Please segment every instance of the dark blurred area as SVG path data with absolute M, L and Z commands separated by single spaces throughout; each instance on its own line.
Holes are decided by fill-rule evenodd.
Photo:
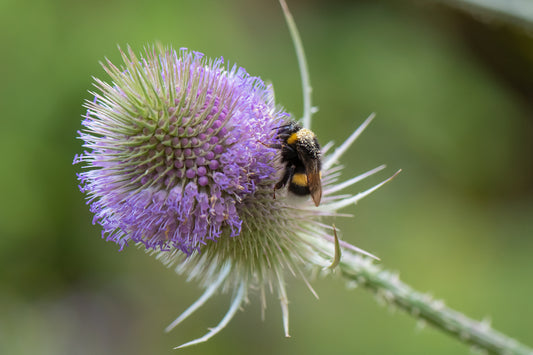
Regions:
M 386 162 L 387 170 L 352 188 L 352 192 L 362 191 L 403 168 L 395 180 L 345 212 L 355 216 L 334 221 L 342 230 L 342 238 L 381 257 L 383 267 L 399 271 L 402 278 L 414 288 L 444 299 L 448 305 L 477 319 L 490 318 L 494 327 L 532 346 L 533 274 L 533 23 L 472 8 L 455 8 L 431 1 L 288 1 L 304 41 L 313 87 L 313 103 L 319 108 L 312 125 L 322 144 L 332 140 L 339 144 L 373 111 L 378 116 L 343 159 L 346 180 Z M 81 129 L 82 101 L 91 98 L 92 76 L 108 80 L 98 63 L 106 57 L 120 64 L 117 46 L 130 45 L 137 51 L 156 41 L 178 48 L 187 47 L 237 64 L 275 85 L 277 102 L 298 117 L 302 113 L 299 68 L 278 1 L 98 1 L 37 0 L 33 1 L 0 1 L 0 41 L 2 48 L 0 71 L 1 130 L 0 135 L 2 196 L 0 206 L 0 354 L 148 354 L 173 353 L 172 347 L 203 335 L 208 327 L 216 325 L 228 307 L 229 295 L 221 295 L 168 335 L 162 330 L 201 294 L 201 290 L 137 248 L 119 252 L 117 246 L 100 239 L 100 227 L 94 225 L 75 175 L 82 168 L 71 165 L 75 154 L 83 151 L 76 132 Z M 365 289 L 348 290 L 340 276 L 313 281 L 321 300 L 314 299 L 301 280 L 290 280 L 291 339 L 284 339 L 277 298 L 271 294 L 266 320 L 261 322 L 259 301 L 254 297 L 223 332 L 206 344 L 179 351 L 188 354 L 294 354 L 469 354 L 471 349 L 403 314 L 380 306 Z

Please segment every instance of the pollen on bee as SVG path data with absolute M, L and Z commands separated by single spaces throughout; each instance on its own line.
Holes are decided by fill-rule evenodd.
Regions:
M 304 128 L 295 133 L 297 135 L 296 139 L 305 140 L 311 140 L 316 137 L 315 136 L 315 135 L 311 130 Z

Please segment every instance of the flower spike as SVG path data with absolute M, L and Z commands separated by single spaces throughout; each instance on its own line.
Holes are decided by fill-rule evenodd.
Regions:
M 245 298 L 246 290 L 245 285 L 241 284 L 233 301 L 227 313 L 221 321 L 216 327 L 210 329 L 209 332 L 202 337 L 197 339 L 181 345 L 174 349 L 178 349 L 190 346 L 201 343 L 207 341 L 222 330 L 226 326 L 236 313 Z
M 334 244 L 335 248 L 334 258 L 332 264 L 328 267 L 333 270 L 334 269 L 339 265 L 341 257 L 341 250 L 338 236 L 336 230 L 335 225 L 333 225 L 334 238 L 335 242 Z

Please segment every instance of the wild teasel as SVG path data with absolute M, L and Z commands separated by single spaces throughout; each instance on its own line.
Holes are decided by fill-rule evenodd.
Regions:
M 384 301 L 478 349 L 496 353 L 533 354 L 533 350 L 513 339 L 492 329 L 486 321 L 479 322 L 447 307 L 443 302 L 414 290 L 400 280 L 396 274 L 374 265 L 368 253 L 338 240 L 335 228 L 321 222 L 324 216 L 341 216 L 338 210 L 361 199 L 391 179 L 387 180 L 360 194 L 336 195 L 339 191 L 380 170 L 383 166 L 341 183 L 337 183 L 341 167 L 337 161 L 372 119 L 373 114 L 339 147 L 330 154 L 331 144 L 324 146 L 323 182 L 323 204 L 318 192 L 312 193 L 317 209 L 310 202 L 282 194 L 275 200 L 268 187 L 275 185 L 278 171 L 284 169 L 277 154 L 264 149 L 272 146 L 274 134 L 265 127 L 280 127 L 290 120 L 290 116 L 274 106 L 271 89 L 260 80 L 249 76 L 243 69 L 224 67 L 222 59 L 207 61 L 197 52 L 151 49 L 139 59 L 129 49 L 129 56 L 123 53 L 125 64 L 119 71 L 109 60 L 105 66 L 113 81 L 111 85 L 96 79 L 97 92 L 93 102 L 86 103 L 88 110 L 80 137 L 88 151 L 75 158 L 75 163 L 83 163 L 87 171 L 79 175 L 82 191 L 86 192 L 96 221 L 103 226 L 103 236 L 118 243 L 122 248 L 132 241 L 196 281 L 206 289 L 203 295 L 166 329 L 171 330 L 201 306 L 219 290 L 233 292 L 233 300 L 229 311 L 219 324 L 204 336 L 179 347 L 196 344 L 207 340 L 224 328 L 246 299 L 251 288 L 259 288 L 264 307 L 266 289 L 275 290 L 280 297 L 285 333 L 288 337 L 288 304 L 285 286 L 285 270 L 301 277 L 314 293 L 306 277 L 308 270 L 329 270 L 338 267 L 349 285 L 362 285 Z M 280 0 L 296 50 L 301 73 L 304 104 L 303 127 L 310 128 L 312 112 L 309 78 L 303 47 L 295 24 L 284 0 Z M 258 132 L 249 129 L 252 122 L 258 125 Z M 341 244 L 346 252 L 341 260 Z
M 307 279 L 308 269 L 328 267 L 335 257 L 335 238 L 331 227 L 323 223 L 323 217 L 339 215 L 338 210 L 357 201 L 381 185 L 357 195 L 335 195 L 340 190 L 384 168 L 380 167 L 338 185 L 340 166 L 337 161 L 371 120 L 373 115 L 339 147 L 331 153 L 332 143 L 323 148 L 323 200 L 318 208 L 308 199 L 297 198 L 282 190 L 274 197 L 273 188 L 283 167 L 276 149 L 269 148 L 276 140 L 276 128 L 292 120 L 291 116 L 274 104 L 272 87 L 237 66 L 227 67 L 222 59 L 209 60 L 200 53 L 182 49 L 178 51 L 155 47 L 146 49 L 140 58 L 130 49 L 121 53 L 124 64 L 118 68 L 108 60 L 103 66 L 113 83 L 95 79 L 94 100 L 86 102 L 87 111 L 79 137 L 84 141 L 85 152 L 75 158 L 75 163 L 83 163 L 84 171 L 79 174 L 80 188 L 86 194 L 95 223 L 102 225 L 102 237 L 123 247 L 132 244 L 139 245 L 205 289 L 204 295 L 166 329 L 173 328 L 220 290 L 233 292 L 232 306 L 220 324 L 203 337 L 183 345 L 187 346 L 207 340 L 223 328 L 247 298 L 250 288 L 259 288 L 262 304 L 266 305 L 266 290 L 274 290 L 280 299 L 285 335 L 288 336 L 288 299 L 285 286 L 286 271 L 302 279 L 312 289 Z M 344 242 L 345 247 L 369 255 Z

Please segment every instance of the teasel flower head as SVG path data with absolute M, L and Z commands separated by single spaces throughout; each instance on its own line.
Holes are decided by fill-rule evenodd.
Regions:
M 74 159 L 84 167 L 79 176 L 80 188 L 85 194 L 96 224 L 101 225 L 103 238 L 118 244 L 121 249 L 129 245 L 140 246 L 205 289 L 204 294 L 166 329 L 171 330 L 196 310 L 218 291 L 231 292 L 232 301 L 228 312 L 221 322 L 203 337 L 182 345 L 187 346 L 207 340 L 223 328 L 247 299 L 250 290 L 258 290 L 264 306 L 267 290 L 276 293 L 280 300 L 285 333 L 288 337 L 288 299 L 285 286 L 288 273 L 300 278 L 310 287 L 307 279 L 308 271 L 326 269 L 336 257 L 336 237 L 331 226 L 324 224 L 323 217 L 339 215 L 338 210 L 354 203 L 381 185 L 356 195 L 338 195 L 337 192 L 378 171 L 381 167 L 342 183 L 337 183 L 341 167 L 337 161 L 373 117 L 368 120 L 334 151 L 331 144 L 324 146 L 322 175 L 323 197 L 319 208 L 308 198 L 297 197 L 283 190 L 272 190 L 284 168 L 277 150 L 268 146 L 276 143 L 276 129 L 293 119 L 275 104 L 272 88 L 240 67 L 226 65 L 222 58 L 211 60 L 199 53 L 184 49 L 178 50 L 148 47 L 140 58 L 130 49 L 122 53 L 123 65 L 117 67 L 108 60 L 103 65 L 112 82 L 95 79 L 94 100 L 86 102 L 87 111 L 80 136 L 86 151 Z M 344 247 L 363 253 L 363 251 L 343 242 Z

